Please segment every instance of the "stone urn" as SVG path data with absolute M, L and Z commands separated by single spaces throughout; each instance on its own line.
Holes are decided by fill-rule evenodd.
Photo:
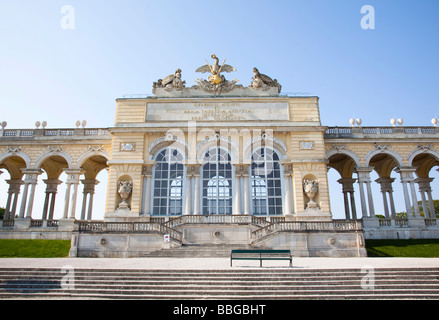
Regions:
M 313 200 L 316 195 L 318 191 L 318 181 L 316 180 L 304 180 L 303 182 L 303 186 L 304 192 L 309 199 L 309 201 L 306 208 L 309 209 L 317 208 L 317 204 Z
M 118 184 L 118 192 L 123 201 L 119 204 L 118 209 L 121 210 L 129 210 L 129 206 L 127 200 L 130 196 L 132 192 L 132 181 L 119 181 Z

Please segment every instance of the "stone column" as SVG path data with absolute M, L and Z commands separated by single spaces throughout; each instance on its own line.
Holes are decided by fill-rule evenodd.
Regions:
M 47 220 L 47 219 L 51 220 L 53 219 L 55 203 L 58 185 L 63 182 L 57 179 L 44 179 L 46 180 L 42 180 L 46 183 L 46 189 L 45 193 L 46 193 L 45 201 L 43 209 L 42 218 L 42 220 Z
M 235 172 L 235 194 L 233 208 L 233 214 L 240 215 L 241 213 L 241 191 L 240 182 L 242 175 L 236 174 Z
M 436 218 L 436 215 L 433 201 L 431 192 L 432 192 L 430 183 L 435 179 L 433 178 L 418 178 L 414 180 L 419 186 L 419 191 L 421 195 L 421 198 L 424 211 L 424 218 L 430 217 L 431 218 Z M 427 194 L 427 198 L 426 198 L 425 194 Z M 428 197 L 428 202 L 427 204 L 427 199 Z
M 25 179 L 24 181 L 25 187 L 24 192 L 22 198 L 19 216 L 20 219 L 31 219 L 36 184 L 37 184 L 37 176 L 43 172 L 41 169 L 22 169 L 22 171 L 25 175 Z M 28 189 L 30 185 L 30 190 Z M 26 211 L 26 216 L 25 214 Z
M 183 215 L 190 215 L 192 212 L 192 199 L 193 177 L 190 173 L 186 175 L 185 187 L 186 193 L 185 206 Z
M 342 186 L 342 191 L 344 198 L 345 209 L 345 213 L 346 219 L 357 219 L 354 195 L 354 189 L 353 185 L 356 180 L 357 179 L 343 178 L 336 181 L 339 182 Z
M 13 220 L 15 216 L 18 199 L 18 194 L 19 196 L 21 186 L 24 182 L 21 180 L 7 180 L 5 181 L 9 184 L 8 195 L 7 203 L 5 209 L 5 213 L 3 219 L 6 220 Z
M 414 212 L 415 217 L 420 217 L 419 208 L 417 201 L 416 193 L 414 187 L 414 179 L 412 173 L 415 172 L 415 168 L 409 167 L 400 167 L 395 170 L 401 177 L 401 181 L 403 188 L 405 202 L 407 213 L 407 218 L 413 218 L 413 212 Z M 410 191 L 412 199 L 410 199 L 408 188 L 410 187 Z M 413 205 L 413 211 L 411 207 L 411 206 Z
M 383 198 L 383 202 L 384 206 L 385 216 L 387 219 L 391 216 L 392 218 L 396 218 L 396 216 L 393 199 L 393 191 L 392 184 L 396 178 L 392 178 L 388 177 L 390 178 L 380 178 L 375 180 L 376 182 L 380 184 Z M 390 212 L 389 209 L 389 204 L 387 200 L 387 194 L 389 194 L 390 208 Z
M 285 210 L 284 215 L 285 217 L 290 218 L 293 216 L 292 201 L 292 180 L 293 168 L 291 163 L 282 163 L 284 170 L 284 179 L 283 183 L 284 183 L 285 196 L 284 201 L 285 205 L 284 206 Z
M 66 184 L 67 186 L 65 198 L 65 204 L 63 216 L 63 219 L 75 219 L 76 209 L 77 194 L 80 176 L 83 172 L 79 169 L 64 169 L 67 175 L 67 179 Z
M 251 191 L 249 185 L 249 170 L 250 166 L 249 162 L 244 164 L 240 164 L 240 169 L 239 173 L 241 178 L 242 184 L 240 183 L 242 191 L 243 191 L 243 195 L 241 208 L 242 214 L 246 215 L 250 215 L 250 193 Z
M 233 208 L 233 214 L 243 214 L 243 208 L 245 205 L 245 203 L 243 207 L 243 198 L 240 196 L 244 194 L 244 200 L 245 198 L 245 181 L 244 176 L 247 176 L 247 180 L 248 178 L 248 165 L 236 164 L 235 167 L 235 186 L 236 186 L 233 199 L 234 199 Z M 244 213 L 246 214 L 250 214 L 248 210 L 248 213 Z
M 152 176 L 152 170 L 156 162 L 152 160 L 147 160 L 147 162 L 143 168 L 142 170 L 142 174 L 144 178 L 144 186 L 142 203 L 143 209 L 143 215 L 146 216 L 150 216 L 151 214 L 151 198 Z
M 184 215 L 199 214 L 199 202 L 200 200 L 199 189 L 200 167 L 201 165 L 197 163 L 186 163 L 186 179 L 187 183 L 186 192 L 186 204 L 184 210 Z
M 65 195 L 64 204 L 63 219 L 67 219 L 68 217 L 68 211 L 69 207 L 70 197 L 71 184 L 69 183 L 67 183 L 67 186 Z
M 201 174 L 197 173 L 193 175 L 194 179 L 194 192 L 193 200 L 193 214 L 195 215 L 199 215 L 200 213 L 200 175 Z
M 357 167 L 355 170 L 358 176 L 358 180 L 360 187 L 360 193 L 362 209 L 363 217 L 375 218 L 375 213 L 372 193 L 371 189 L 370 172 L 374 169 L 371 167 Z M 365 183 L 366 185 L 367 194 L 369 209 L 369 211 L 367 211 L 365 196 L 363 186 Z
M 83 198 L 81 214 L 81 220 L 84 220 L 86 217 L 86 211 L 87 213 L 87 220 L 91 220 L 92 218 L 92 209 L 93 199 L 95 191 L 95 187 L 99 182 L 98 180 L 94 179 L 85 179 L 80 181 L 84 184 L 83 194 Z M 87 207 L 87 196 L 88 198 L 88 210 Z

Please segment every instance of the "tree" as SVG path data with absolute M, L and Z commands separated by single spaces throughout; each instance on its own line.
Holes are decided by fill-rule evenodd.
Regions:
M 434 208 L 436 215 L 436 217 L 439 217 L 439 200 L 433 200 Z M 418 201 L 418 204 L 421 217 L 424 217 L 424 209 L 422 206 L 422 201 Z M 404 210 L 403 212 L 396 213 L 397 218 L 407 218 L 407 214 Z M 412 210 L 414 210 L 413 206 L 412 205 Z M 428 205 L 428 202 L 427 203 Z
M 2 220 L 4 216 L 5 210 L 5 208 L 1 207 L 0 208 L 0 220 Z

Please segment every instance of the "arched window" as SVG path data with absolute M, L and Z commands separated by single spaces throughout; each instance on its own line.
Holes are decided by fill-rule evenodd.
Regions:
M 182 155 L 177 149 L 168 148 L 161 151 L 156 157 L 156 163 L 153 174 L 154 179 L 153 190 L 153 207 L 152 214 L 161 216 L 170 215 L 182 215 L 183 193 L 184 168 Z
M 282 215 L 282 195 L 281 178 L 279 157 L 272 149 L 266 148 L 261 148 L 254 152 L 252 156 L 251 174 L 252 180 L 252 206 L 254 215 Z
M 216 214 L 232 214 L 232 169 L 230 161 L 230 155 L 222 149 L 218 148 L 212 148 L 207 151 L 204 156 L 204 164 L 202 168 L 203 196 L 203 205 L 202 203 L 203 214 L 215 215 Z

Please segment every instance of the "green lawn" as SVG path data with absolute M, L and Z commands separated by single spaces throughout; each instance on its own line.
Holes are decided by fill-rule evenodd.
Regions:
M 407 240 L 366 240 L 366 246 L 368 257 L 439 257 L 439 239 L 411 239 Z
M 53 258 L 68 257 L 69 251 L 71 244 L 70 240 L 18 240 L 0 239 L 0 258 L 12 258 L 16 257 L 35 258 Z
M 420 239 L 418 240 L 413 239 L 409 240 L 366 240 L 366 246 L 368 257 L 439 257 L 439 239 Z M 70 240 L 12 240 L 0 239 L 0 258 L 16 257 L 35 258 L 47 258 L 68 257 L 70 246 Z

